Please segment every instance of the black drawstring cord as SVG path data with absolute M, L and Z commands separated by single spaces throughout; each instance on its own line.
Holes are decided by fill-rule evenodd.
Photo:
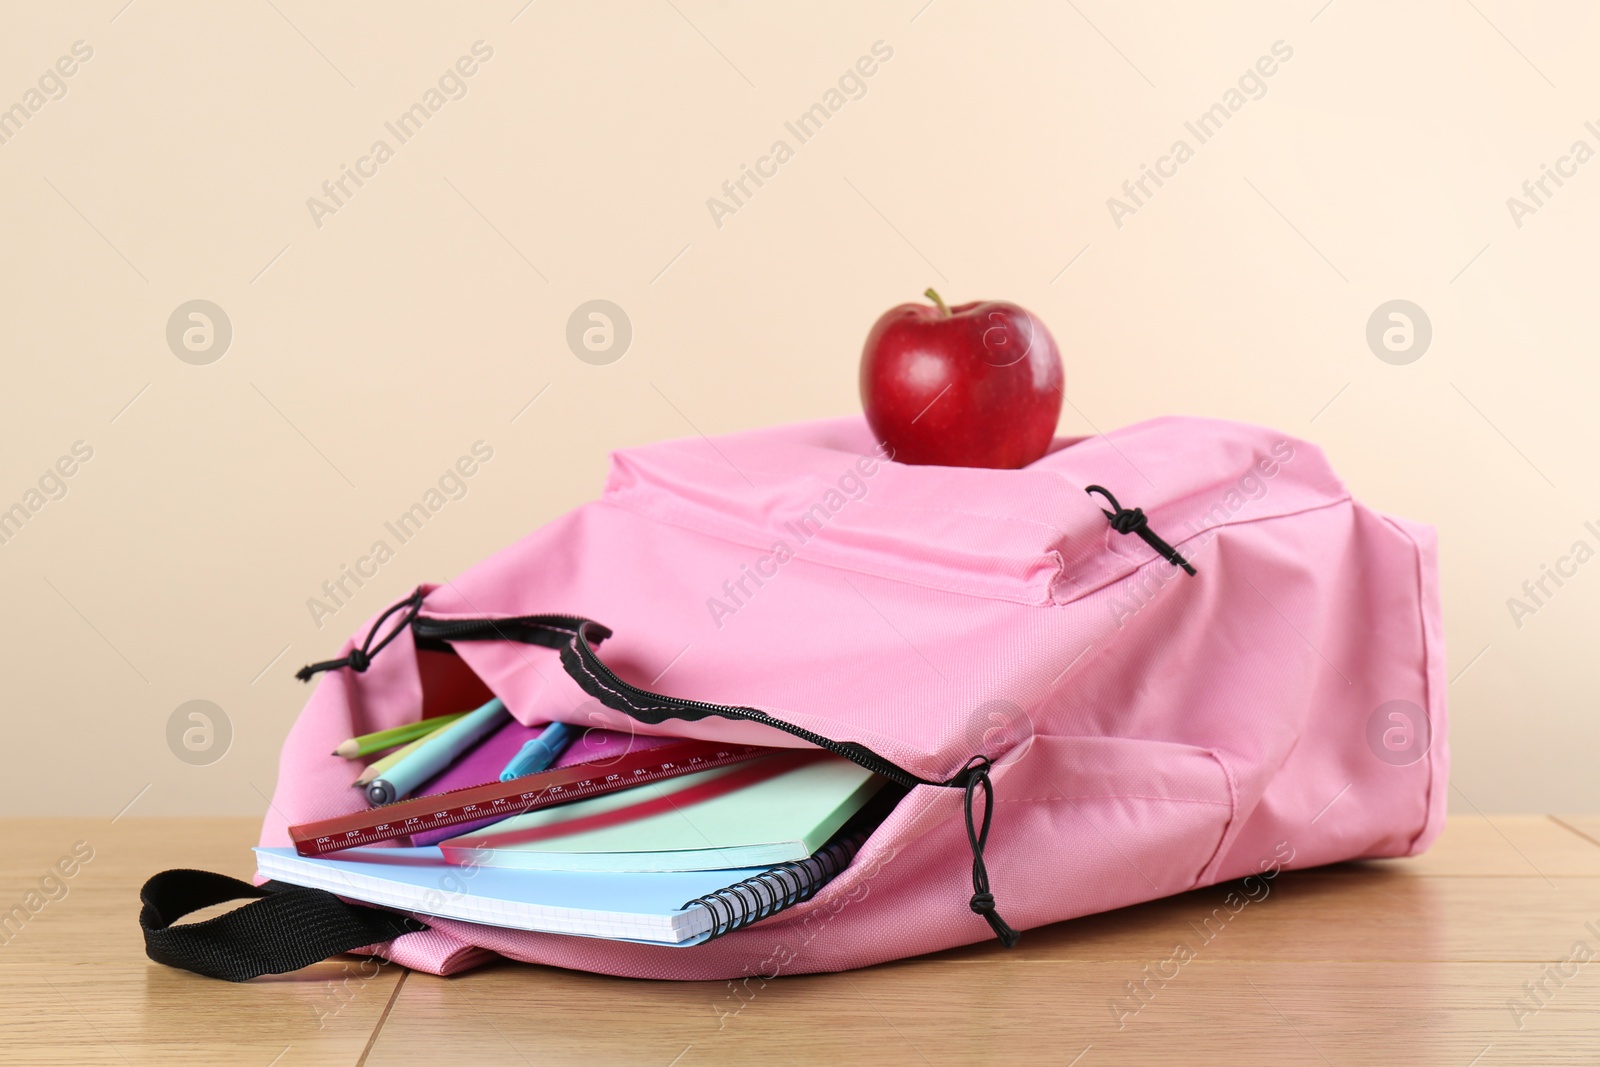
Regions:
M 1008 949 L 1014 947 L 1020 939 L 1020 933 L 1008 925 L 996 910 L 995 899 L 990 889 L 984 854 L 993 814 L 994 800 L 993 790 L 988 771 L 992 762 L 985 756 L 977 755 L 970 758 L 957 778 L 965 777 L 965 823 L 973 858 L 972 878 L 974 891 L 969 903 L 971 910 L 985 919 L 1001 943 Z M 985 798 L 985 807 L 980 829 L 974 825 L 973 805 L 976 789 L 981 784 Z
M 415 619 L 420 610 L 424 595 L 420 586 L 411 596 L 390 606 L 373 624 L 361 646 L 342 658 L 310 664 L 301 668 L 296 674 L 296 679 L 306 682 L 320 672 L 347 667 L 358 673 L 364 672 L 370 664 L 372 658 L 386 646 Z M 385 621 L 401 609 L 407 609 L 407 613 L 374 647 L 373 640 Z
M 1120 534 L 1136 533 L 1154 550 L 1170 562 L 1192 576 L 1196 574 L 1195 568 L 1173 547 L 1148 527 L 1147 518 L 1140 508 L 1123 508 L 1110 491 L 1099 485 L 1089 485 L 1085 493 L 1102 495 L 1115 511 L 1102 510 L 1114 530 Z

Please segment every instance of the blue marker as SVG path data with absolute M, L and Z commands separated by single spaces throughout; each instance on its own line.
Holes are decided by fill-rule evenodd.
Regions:
M 500 780 L 504 782 L 545 770 L 558 759 L 571 740 L 571 728 L 563 722 L 553 722 L 537 737 L 527 742 L 509 762 L 500 775 Z

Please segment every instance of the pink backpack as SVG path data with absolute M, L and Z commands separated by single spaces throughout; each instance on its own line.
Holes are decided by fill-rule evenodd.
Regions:
M 427 585 L 369 622 L 330 663 L 287 740 L 261 844 L 287 845 L 287 826 L 357 810 L 348 763 L 328 754 L 338 741 L 496 694 L 524 724 L 548 720 L 758 745 L 828 748 L 912 789 L 838 877 L 807 902 L 697 947 L 679 948 L 519 931 L 422 916 L 422 924 L 353 905 L 342 940 L 309 941 L 263 960 L 236 926 L 203 951 L 164 941 L 175 909 L 242 895 L 222 885 L 146 894 L 145 924 L 153 958 L 225 977 L 249 977 L 357 945 L 414 969 L 447 975 L 499 956 L 623 976 L 701 980 L 843 970 L 997 937 L 1009 946 L 1022 930 L 1233 879 L 1358 858 L 1417 854 L 1442 828 L 1447 778 L 1445 661 L 1433 530 L 1356 504 L 1316 447 L 1263 427 L 1171 416 L 1057 447 L 1021 471 L 911 466 L 888 461 L 858 417 L 663 443 L 616 453 L 604 494 L 440 586 Z

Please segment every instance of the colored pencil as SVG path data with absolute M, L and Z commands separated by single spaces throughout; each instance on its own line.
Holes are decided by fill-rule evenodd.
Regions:
M 412 741 L 388 754 L 365 767 L 353 785 L 364 789 L 373 780 L 380 776 L 421 745 L 431 734 Z
M 368 784 L 367 791 L 369 802 L 374 805 L 388 804 L 411 795 L 416 788 L 441 771 L 469 748 L 510 718 L 505 705 L 496 697 L 444 729 L 430 734 L 422 745 Z
M 461 718 L 464 712 L 424 719 L 385 730 L 348 739 L 337 746 L 332 754 L 348 759 L 357 759 L 376 752 L 396 747 L 432 733 L 438 729 Z

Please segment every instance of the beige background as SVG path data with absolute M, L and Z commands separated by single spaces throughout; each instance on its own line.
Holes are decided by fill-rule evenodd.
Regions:
M 1587 164 L 1518 228 L 1505 202 L 1600 119 L 1594 14 L 1577 4 L 1446 3 L 1056 4 L 736 4 L 683 0 L 606 4 L 536 0 L 456 7 L 112 1 L 85 6 L 8 5 L 0 38 L 0 107 L 10 107 L 80 39 L 94 55 L 0 150 L 0 322 L 6 347 L 0 403 L 0 506 L 17 501 L 80 439 L 94 455 L 0 552 L 6 694 L 0 809 L 13 814 L 258 813 L 274 782 L 277 746 L 307 692 L 290 674 L 418 580 L 443 578 L 599 491 L 609 448 L 855 411 L 859 343 L 876 314 L 935 283 L 951 301 L 1005 296 L 1038 312 L 1063 346 L 1069 385 L 1063 432 L 1087 433 L 1174 411 L 1268 423 L 1322 444 L 1364 501 L 1441 528 L 1458 809 L 1596 810 L 1598 562 L 1588 564 L 1518 629 L 1505 602 L 1600 520 L 1592 321 L 1600 162 Z M 305 604 L 478 439 L 495 458 L 320 631 Z M 1294 56 L 1138 213 L 1115 225 L 1105 203 L 1281 39 Z M 894 58 L 735 215 L 714 224 L 705 200 L 758 156 L 880 39 Z M 479 39 L 494 58 L 319 229 L 305 203 L 376 139 Z M 626 357 L 607 367 L 579 362 L 563 340 L 571 310 L 593 297 L 621 304 L 635 328 Z M 164 336 L 173 309 L 199 297 L 225 308 L 235 335 L 222 359 L 200 367 L 176 359 Z M 1421 360 L 1389 366 L 1366 346 L 1367 316 L 1394 297 L 1425 308 L 1435 336 Z M 168 751 L 168 716 L 192 698 L 219 704 L 234 728 L 225 757 L 192 767 Z

